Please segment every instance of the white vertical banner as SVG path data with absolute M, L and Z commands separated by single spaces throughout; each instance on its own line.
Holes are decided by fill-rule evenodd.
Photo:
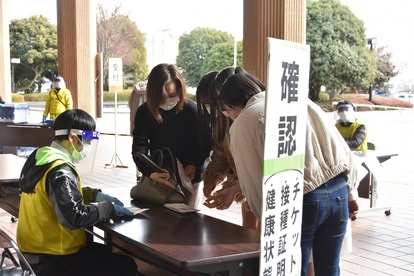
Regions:
M 115 143 L 115 151 L 110 164 L 106 164 L 106 167 L 115 167 L 126 168 L 128 167 L 123 165 L 117 153 L 117 135 L 118 137 L 117 128 L 117 93 L 122 92 L 123 88 L 123 80 L 122 59 L 120 58 L 109 58 L 108 65 L 109 66 L 108 71 L 108 80 L 109 92 L 115 92 L 114 99 L 114 121 Z M 116 162 L 119 161 L 120 165 Z
M 121 58 L 109 58 L 108 78 L 109 92 L 118 92 L 122 91 L 123 81 L 122 60 Z
M 301 267 L 301 234 L 305 148 L 308 92 L 310 53 L 310 49 L 308 45 L 291 42 L 272 38 L 268 38 L 268 80 L 266 88 L 265 140 L 262 215 L 261 226 L 261 246 L 260 275 L 300 275 Z

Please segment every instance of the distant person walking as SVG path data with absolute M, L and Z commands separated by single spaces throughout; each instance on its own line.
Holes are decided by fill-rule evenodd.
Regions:
M 142 105 L 146 100 L 146 92 L 147 80 L 140 82 L 134 86 L 133 91 L 132 91 L 128 100 L 128 106 L 130 110 L 130 133 L 132 137 L 133 135 L 134 125 L 136 112 L 138 109 L 138 107 Z
M 53 88 L 49 92 L 48 96 L 47 96 L 45 108 L 43 114 L 43 121 L 45 121 L 49 115 L 50 119 L 54 120 L 60 114 L 67 110 L 73 109 L 73 102 L 71 93 L 69 89 L 67 89 L 63 77 L 59 76 L 55 76 L 53 84 Z
M 135 85 L 128 100 L 128 106 L 130 110 L 130 135 L 133 136 L 133 132 L 135 127 L 135 119 L 136 113 L 140 105 L 141 106 L 146 100 L 146 92 L 147 80 L 144 80 Z M 136 168 L 136 173 L 137 181 L 141 180 L 142 174 L 139 170 L 137 166 Z

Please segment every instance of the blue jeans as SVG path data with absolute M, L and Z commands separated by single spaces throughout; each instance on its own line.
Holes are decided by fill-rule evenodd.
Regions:
M 302 236 L 301 240 L 302 258 L 302 270 L 301 275 L 306 276 L 306 270 L 311 252 L 313 252 L 313 258 L 315 273 L 318 276 L 333 276 L 340 275 L 339 263 L 340 257 L 340 253 L 349 217 L 348 202 L 348 192 L 345 178 L 341 174 L 325 183 L 313 191 L 304 195 L 303 206 Z

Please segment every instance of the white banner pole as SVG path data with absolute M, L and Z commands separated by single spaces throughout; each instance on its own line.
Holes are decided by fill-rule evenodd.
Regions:
M 115 137 L 114 141 L 115 141 L 114 149 L 115 151 L 110 163 L 105 165 L 105 167 L 110 167 L 127 168 L 127 166 L 124 166 L 118 155 L 117 150 L 117 138 L 118 134 L 117 129 L 117 97 L 118 91 L 122 91 L 123 86 L 122 65 L 122 58 L 109 58 L 109 69 L 108 76 L 109 92 L 115 92 L 114 99 L 114 131 Z M 119 161 L 120 165 L 117 164 L 117 161 Z

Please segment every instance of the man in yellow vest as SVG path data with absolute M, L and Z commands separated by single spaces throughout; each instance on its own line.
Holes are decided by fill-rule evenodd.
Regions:
M 71 93 L 69 89 L 67 89 L 63 77 L 57 75 L 54 79 L 54 87 L 50 91 L 47 97 L 46 102 L 45 108 L 43 114 L 43 120 L 44 122 L 50 113 L 50 119 L 55 120 L 58 115 L 65 111 L 73 108 L 73 102 Z
M 342 100 L 338 102 L 336 107 L 339 118 L 335 125 L 347 143 L 351 150 L 367 150 L 367 131 L 365 125 L 360 122 L 356 119 L 355 110 L 354 106 L 351 101 L 347 100 Z

